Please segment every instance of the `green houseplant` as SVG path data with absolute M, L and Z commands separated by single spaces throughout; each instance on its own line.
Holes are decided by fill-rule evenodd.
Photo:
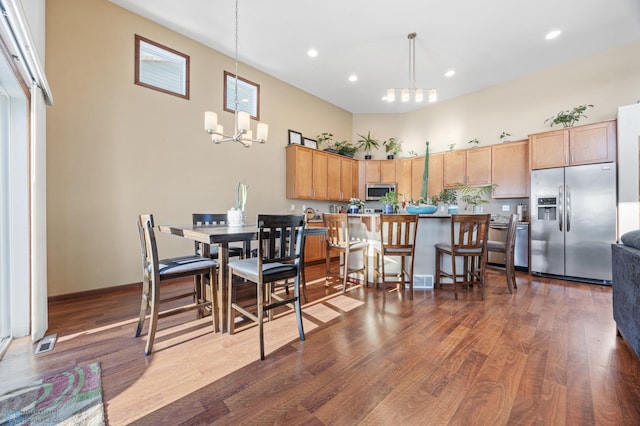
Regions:
M 434 202 L 436 205 L 439 201 L 447 205 L 448 211 L 449 214 L 458 212 L 457 197 L 457 193 L 456 189 L 450 188 L 444 188 L 437 196 L 433 197 L 436 201 Z
M 503 131 L 499 136 L 499 140 L 502 142 L 507 142 L 509 141 L 508 137 L 512 136 L 511 135 L 510 133 Z
M 552 127 L 557 124 L 562 124 L 564 128 L 571 127 L 583 117 L 587 117 L 584 113 L 586 109 L 594 106 L 590 104 L 583 105 L 577 106 L 570 110 L 561 111 L 556 114 L 557 115 L 547 118 L 544 123 L 551 122 L 550 127 Z
M 396 139 L 397 138 L 391 137 L 383 142 L 383 144 L 387 153 L 387 157 L 388 159 L 392 159 L 401 152 L 401 142 Z
M 366 153 L 364 157 L 365 160 L 371 159 L 372 157 L 370 153 L 372 149 L 379 147 L 379 142 L 371 137 L 370 130 L 367 135 L 357 134 L 361 139 L 357 141 L 357 147 L 362 150 Z
M 379 202 L 384 205 L 383 209 L 383 213 L 388 214 L 394 213 L 399 207 L 398 194 L 393 191 L 389 191 L 380 198 Z
M 349 142 L 345 141 L 337 141 L 333 146 L 334 150 L 335 148 L 337 152 L 340 155 L 351 157 L 355 157 L 354 156 L 358 149 L 357 147 L 350 144 Z
M 465 210 L 471 209 L 476 213 L 482 212 L 482 204 L 485 204 L 489 202 L 486 198 L 491 194 L 493 190 L 497 185 L 491 184 L 477 187 L 472 187 L 465 185 L 460 185 L 458 189 L 461 194 L 461 201 L 466 203 Z

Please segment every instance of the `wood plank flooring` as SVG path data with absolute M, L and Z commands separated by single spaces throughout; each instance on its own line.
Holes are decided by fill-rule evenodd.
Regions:
M 456 302 L 451 289 L 416 291 L 413 303 L 400 293 L 390 291 L 384 303 L 381 290 L 352 285 L 344 296 L 338 283 L 324 288 L 324 265 L 307 267 L 309 302 L 303 307 L 306 341 L 299 342 L 293 316 L 284 314 L 265 326 L 266 361 L 260 361 L 256 327 L 249 328 L 231 336 L 212 333 L 209 318 L 196 320 L 193 312 L 162 321 L 152 356 L 144 356 L 144 338 L 133 338 L 140 297 L 138 291 L 126 290 L 50 303 L 50 332 L 59 334 L 54 352 L 35 355 L 29 338 L 14 341 L 0 364 L 0 393 L 80 364 L 100 361 L 107 415 L 110 424 L 252 424 L 369 425 L 373 424 L 432 425 L 640 425 L 640 362 L 616 332 L 612 314 L 610 287 L 537 278 L 518 272 L 518 289 L 509 295 L 502 271 L 488 271 L 487 301 L 481 302 L 479 288 L 462 294 Z M 190 283 L 181 282 L 171 285 L 176 291 Z

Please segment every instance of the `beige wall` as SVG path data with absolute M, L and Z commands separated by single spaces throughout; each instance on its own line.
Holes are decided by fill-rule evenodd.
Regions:
M 140 257 L 135 221 L 137 213 L 152 212 L 160 223 L 189 223 L 191 213 L 197 211 L 222 212 L 233 206 L 237 182 L 245 179 L 249 186 L 247 216 L 254 219 L 257 212 L 285 212 L 290 204 L 285 197 L 285 150 L 288 128 L 312 137 L 327 129 L 345 140 L 351 133 L 352 114 L 242 64 L 238 74 L 261 85 L 261 120 L 270 124 L 269 143 L 246 149 L 238 144 L 213 145 L 203 129 L 204 110 L 215 110 L 227 129 L 232 128 L 232 114 L 222 111 L 223 70 L 234 70 L 232 59 L 103 0 L 55 0 L 46 3 L 46 70 L 55 101 L 47 113 L 47 140 L 49 296 L 59 295 L 140 281 Z M 191 60 L 191 100 L 186 100 L 134 85 L 134 37 L 136 33 L 189 55 Z M 192 249 L 192 245 L 175 237 L 159 236 L 162 256 L 176 255 Z
M 616 118 L 618 106 L 634 103 L 640 100 L 640 54 L 640 43 L 634 43 L 596 55 L 549 69 L 454 99 L 429 105 L 410 114 L 403 115 L 381 114 L 361 114 L 354 116 L 353 135 L 371 130 L 373 137 L 383 140 L 392 136 L 400 138 L 403 142 L 403 152 L 405 156 L 412 149 L 424 156 L 425 140 L 429 140 L 431 153 L 448 150 L 448 144 L 456 142 L 456 149 L 469 148 L 468 140 L 478 138 L 481 146 L 498 143 L 500 132 L 505 131 L 512 134 L 511 140 L 526 139 L 529 134 L 549 130 L 550 126 L 543 121 L 560 111 L 584 104 L 594 104 L 585 114 L 589 117 L 581 120 L 580 124 Z M 385 152 L 374 153 L 374 158 L 385 158 Z

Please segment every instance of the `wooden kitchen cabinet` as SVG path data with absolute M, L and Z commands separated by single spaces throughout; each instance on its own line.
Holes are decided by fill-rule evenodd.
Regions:
M 404 199 L 408 201 L 411 199 L 412 189 L 412 163 L 411 159 L 401 159 L 395 161 L 395 171 L 397 187 L 396 188 L 396 192 L 403 195 L 398 199 L 402 200 Z
M 303 146 L 295 145 L 289 145 L 286 149 L 286 190 L 287 198 L 300 199 L 306 199 L 327 200 L 328 195 L 327 190 L 327 179 L 328 153 Z
M 486 147 L 455 151 L 448 152 L 444 154 L 443 175 L 443 186 L 446 188 L 452 188 L 457 187 L 460 183 L 472 186 L 491 184 L 491 146 Z
M 444 189 L 443 181 L 444 161 L 444 154 L 440 153 L 429 155 L 429 170 L 427 196 L 430 197 L 437 195 Z M 421 194 L 424 168 L 424 156 L 411 159 L 412 167 L 412 188 L 411 195 L 414 200 L 419 199 Z
M 326 259 L 326 235 L 314 235 L 305 237 L 304 260 L 305 263 L 314 262 Z M 325 223 L 321 222 L 308 222 L 306 227 L 323 227 Z
M 396 183 L 396 160 L 364 160 L 365 164 L 364 168 L 365 172 L 365 183 Z
M 492 152 L 492 171 L 491 182 L 497 185 L 493 191 L 492 198 L 520 198 L 529 196 L 529 176 L 528 159 L 529 151 L 528 140 L 500 144 L 491 146 Z
M 353 197 L 357 197 L 358 189 L 358 161 L 342 156 L 321 151 L 298 145 L 289 145 L 286 149 L 286 190 L 287 198 L 341 201 L 347 201 Z
M 611 162 L 616 160 L 616 120 L 607 121 L 530 135 L 529 140 L 530 162 L 532 170 L 565 166 Z

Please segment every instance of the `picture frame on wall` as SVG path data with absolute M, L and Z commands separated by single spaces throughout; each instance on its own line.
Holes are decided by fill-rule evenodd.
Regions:
M 318 147 L 317 141 L 312 139 L 306 138 L 307 137 L 303 138 L 303 145 L 310 148 L 317 149 Z
M 288 143 L 291 144 L 295 144 L 302 145 L 302 134 L 293 130 L 288 130 Z

